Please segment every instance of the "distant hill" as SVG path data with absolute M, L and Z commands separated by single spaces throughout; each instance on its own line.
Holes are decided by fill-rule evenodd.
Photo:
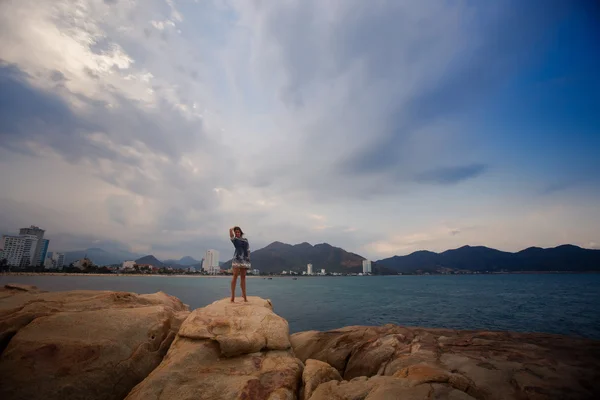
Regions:
M 288 271 L 290 270 L 298 272 L 305 271 L 307 264 L 312 263 L 314 272 L 324 269 L 328 272 L 362 272 L 362 263 L 364 257 L 330 245 L 326 243 L 314 245 L 314 246 L 306 242 L 294 245 L 287 244 L 280 242 L 274 242 L 261 249 L 253 251 L 251 255 L 252 264 L 262 272 L 271 273 L 279 273 L 284 270 Z M 231 259 L 228 262 L 224 263 L 222 268 L 231 268 Z
M 403 273 L 453 271 L 492 272 L 505 271 L 509 272 L 528 271 L 600 271 L 600 250 L 586 249 L 571 245 L 563 245 L 553 248 L 544 249 L 534 247 L 526 249 L 516 253 L 505 252 L 482 246 L 467 246 L 439 253 L 420 251 L 404 256 L 396 256 L 378 261 L 375 264 L 394 271 Z
M 145 256 L 140 258 L 136 260 L 135 259 L 136 264 L 147 264 L 151 265 L 155 267 L 161 268 L 165 267 L 165 264 L 164 264 L 155 257 L 152 255 L 147 255 Z
M 119 250 L 109 251 L 111 252 L 98 248 L 87 248 L 89 249 L 65 252 L 65 262 L 67 265 L 73 262 L 81 259 L 86 256 L 90 259 L 97 265 L 103 266 L 104 265 L 121 264 L 123 261 L 134 260 L 142 255 Z
M 190 266 L 194 266 L 200 263 L 201 262 L 195 259 L 190 256 L 185 256 L 178 260 L 174 259 L 168 259 L 163 261 L 163 263 L 167 266 L 180 267 L 182 268 Z
M 186 257 L 182 257 L 178 262 L 178 264 L 185 266 L 192 266 L 197 264 L 201 262 L 197 260 L 190 256 L 184 256 Z

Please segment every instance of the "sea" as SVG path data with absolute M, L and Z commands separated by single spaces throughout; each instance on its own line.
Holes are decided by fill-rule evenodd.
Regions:
M 366 276 L 346 277 L 275 277 L 268 279 L 257 277 L 247 279 L 247 294 L 271 299 L 276 313 L 288 320 L 291 333 L 310 330 L 329 330 L 352 325 L 374 325 L 393 324 L 437 328 L 513 331 L 553 333 L 600 340 L 600 274 L 501 274 L 495 275 Z M 225 277 L 121 276 L 12 276 L 2 275 L 0 284 L 14 283 L 31 284 L 50 291 L 82 289 L 128 291 L 139 293 L 151 293 L 162 291 L 179 298 L 192 309 L 205 306 L 215 301 L 229 296 L 230 278 Z M 238 282 L 237 294 L 241 295 Z

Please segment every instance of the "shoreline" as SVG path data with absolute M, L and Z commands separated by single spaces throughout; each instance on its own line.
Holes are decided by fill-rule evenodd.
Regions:
M 0 277 L 3 276 L 68 276 L 91 277 L 163 277 L 190 278 L 231 278 L 233 275 L 190 275 L 174 274 L 170 275 L 164 274 L 116 274 L 112 273 L 108 274 L 92 273 L 54 273 L 56 272 L 48 273 L 24 272 L 4 272 L 0 273 Z M 261 276 L 250 275 L 246 275 L 246 278 L 261 278 Z
M 100 273 L 76 273 L 54 272 L 1 272 L 0 276 L 58 276 L 101 277 L 164 277 L 187 278 L 231 278 L 233 275 L 210 275 L 192 274 L 188 275 L 184 274 L 137 274 L 115 273 L 102 274 Z M 413 274 L 391 275 L 370 275 L 373 276 L 470 276 L 493 275 L 538 275 L 561 274 L 598 274 L 600 271 L 516 271 L 514 272 L 474 273 L 470 274 Z M 258 279 L 281 278 L 293 279 L 304 278 L 336 278 L 345 277 L 362 278 L 371 276 L 359 276 L 355 275 L 337 276 L 324 275 L 324 276 L 286 275 L 246 275 L 246 278 Z

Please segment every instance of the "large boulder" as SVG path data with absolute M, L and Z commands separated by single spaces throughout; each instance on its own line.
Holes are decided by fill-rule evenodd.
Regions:
M 426 386 L 434 392 L 457 397 L 457 390 L 466 396 L 484 399 L 583 399 L 594 398 L 600 391 L 600 342 L 596 341 L 549 334 L 475 331 L 461 331 L 437 329 L 410 328 L 388 325 L 380 327 L 351 327 L 325 332 L 310 331 L 292 335 L 291 341 L 296 355 L 304 362 L 309 359 L 317 359 L 328 363 L 338 370 L 347 383 L 329 382 L 318 387 L 312 396 L 329 396 L 335 393 L 342 400 L 346 391 L 361 390 L 372 399 L 374 389 L 387 392 L 393 387 L 406 387 L 402 395 Z M 378 376 L 386 380 L 360 380 Z
M 333 399 L 340 400 L 390 400 L 394 399 L 411 400 L 425 400 L 437 397 L 430 397 L 433 393 L 431 386 L 427 385 L 421 385 L 417 387 L 411 387 L 403 380 L 387 376 L 376 376 L 371 378 L 363 377 L 356 378 L 350 381 L 330 381 L 319 386 L 310 398 L 310 400 L 329 400 Z
M 142 380 L 161 362 L 182 322 L 189 313 L 186 306 L 177 299 L 162 293 L 143 295 L 123 292 L 91 291 L 57 292 L 52 293 L 7 288 L 2 292 L 13 291 L 12 295 L 0 298 L 0 333 L 4 340 L 4 349 L 0 357 L 0 399 L 122 399 L 138 383 Z
M 257 297 L 248 297 L 249 303 L 232 303 L 227 299 L 216 302 L 202 309 L 195 310 L 184 322 L 175 340 L 161 364 L 142 382 L 133 389 L 126 399 L 226 399 L 230 400 L 243 399 L 296 399 L 304 366 L 294 355 L 289 342 L 289 329 L 286 321 L 273 313 L 271 302 Z
M 108 308 L 136 308 L 150 306 L 161 305 L 169 308 L 176 312 L 189 312 L 188 307 L 175 297 L 161 292 L 150 294 L 138 294 L 126 292 L 82 290 L 59 292 L 43 292 L 32 286 L 10 284 L 0 289 L 0 353 L 6 346 L 10 338 L 22 328 L 38 317 L 47 316 L 60 312 L 70 312 L 100 310 Z
M 203 308 L 197 309 L 193 311 L 181 328 L 179 336 L 195 340 L 209 339 L 217 341 L 220 345 L 222 356 L 236 356 L 266 350 L 285 350 L 291 347 L 289 339 L 289 329 L 287 321 L 274 313 L 271 302 L 257 297 L 250 297 L 248 303 L 231 303 L 229 299 L 223 299 Z
M 342 381 L 342 378 L 337 370 L 328 364 L 318 360 L 308 359 L 310 360 L 306 360 L 305 367 L 302 376 L 302 381 L 303 385 L 302 390 L 302 399 L 307 400 L 309 399 L 316 388 L 323 383 L 331 381 Z

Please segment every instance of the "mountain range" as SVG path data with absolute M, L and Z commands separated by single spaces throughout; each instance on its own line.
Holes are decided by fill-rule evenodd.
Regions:
M 98 265 L 113 265 L 120 264 L 125 261 L 134 260 L 139 264 L 149 264 L 158 267 L 162 267 L 171 266 L 175 268 L 185 268 L 191 266 L 200 267 L 201 262 L 189 256 L 185 256 L 178 260 L 169 259 L 161 261 L 152 255 L 145 255 L 130 252 L 123 250 L 114 250 L 108 251 L 98 248 L 87 248 L 89 249 L 65 252 L 65 262 L 67 265 L 86 256 Z
M 87 257 L 98 265 L 107 265 L 120 264 L 124 261 L 130 260 L 134 260 L 142 256 L 141 254 L 132 253 L 124 250 L 113 250 L 109 251 L 99 248 L 87 248 L 89 249 L 65 252 L 65 262 L 67 265 L 82 258 Z
M 586 249 L 572 245 L 562 245 L 557 247 L 544 249 L 537 247 L 531 247 L 515 253 L 506 252 L 482 246 L 466 246 L 438 253 L 427 251 L 419 251 L 403 256 L 396 256 L 372 262 L 372 271 L 377 274 L 457 272 L 470 272 L 569 271 L 600 271 L 600 250 Z M 305 271 L 308 263 L 313 264 L 313 271 L 317 272 L 324 268 L 327 272 L 353 273 L 362 271 L 362 262 L 365 258 L 359 255 L 325 243 L 314 245 L 305 242 L 294 245 L 278 242 L 273 242 L 267 246 L 251 253 L 252 266 L 259 269 L 264 273 L 279 273 L 283 271 Z M 202 263 L 189 256 L 176 260 L 167 260 L 161 261 L 152 255 L 145 256 L 125 251 L 107 251 L 97 248 L 66 253 L 66 264 L 86 256 L 98 265 L 119 264 L 126 260 L 134 260 L 141 264 L 149 264 L 159 267 L 169 266 L 183 269 L 190 266 L 200 269 Z M 220 264 L 224 270 L 231 267 L 231 260 Z
M 531 247 L 515 253 L 505 252 L 482 246 L 464 246 L 460 248 L 438 253 L 427 251 L 418 251 L 405 256 L 396 256 L 378 261 L 376 264 L 396 272 L 405 273 L 454 271 L 488 272 L 551 271 L 600 271 L 600 250 L 586 249 L 572 245 L 562 245 L 557 247 L 544 249 L 537 247 Z
M 280 242 L 273 242 L 267 246 L 251 253 L 251 260 L 253 267 L 257 268 L 263 273 L 280 273 L 285 270 L 298 272 L 305 271 L 309 263 L 313 264 L 313 272 L 319 272 L 322 268 L 329 272 L 362 272 L 362 262 L 365 258 L 361 256 L 330 245 L 326 243 L 318 244 L 314 246 L 306 242 L 294 245 L 287 244 Z M 223 268 L 231 268 L 231 259 L 224 264 Z

